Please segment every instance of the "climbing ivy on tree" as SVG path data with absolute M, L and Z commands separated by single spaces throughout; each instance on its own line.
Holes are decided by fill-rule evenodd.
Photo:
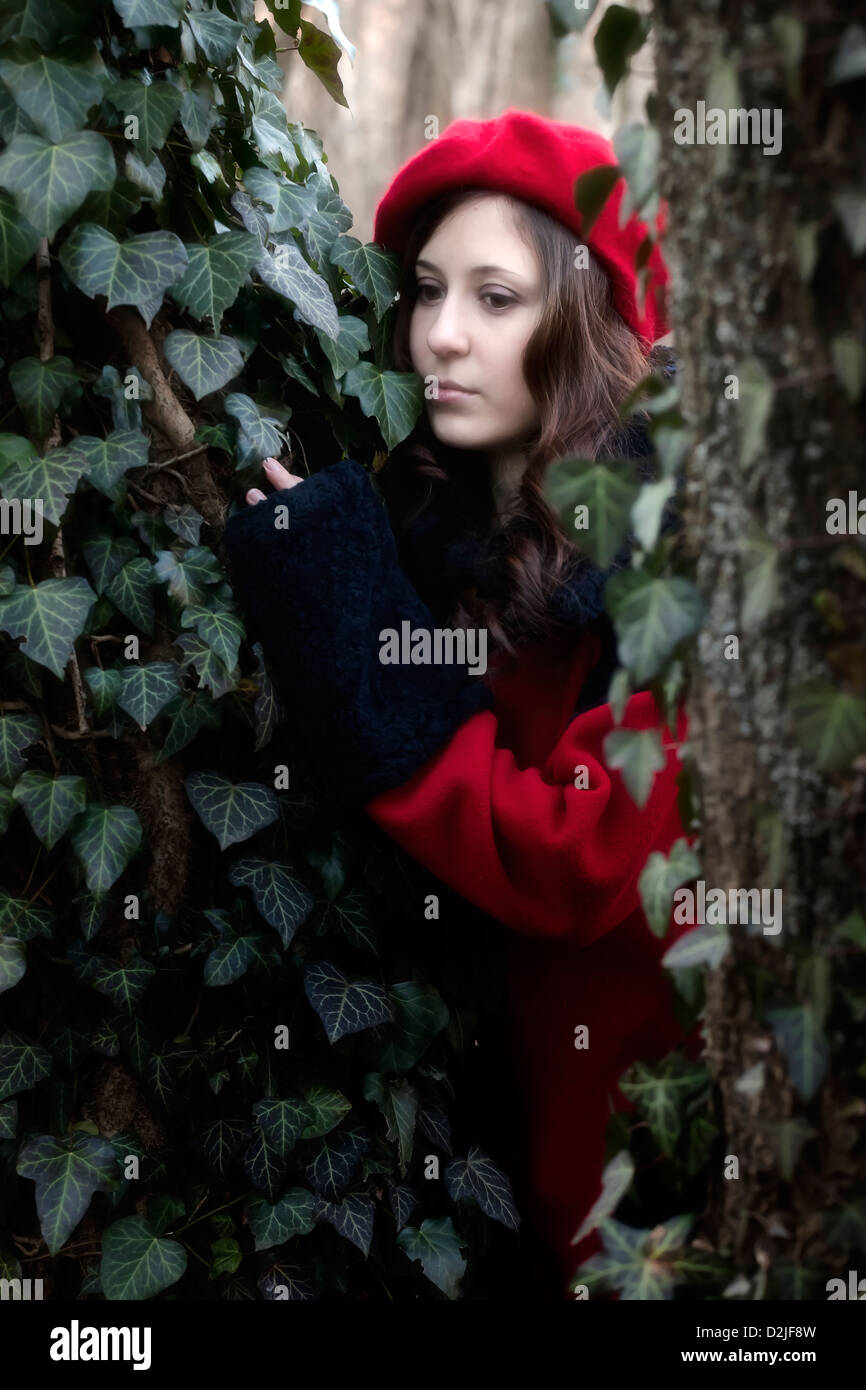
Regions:
M 258 644 L 250 642 L 224 568 L 221 538 L 229 501 L 240 507 L 264 457 L 292 452 L 302 470 L 351 454 L 374 468 L 412 428 L 422 408 L 421 381 L 388 366 L 398 261 L 348 234 L 352 223 L 317 133 L 285 113 L 277 48 L 293 51 L 344 105 L 331 33 L 301 18 L 298 0 L 270 6 L 275 24 L 255 20 L 253 0 L 77 0 L 13 0 L 0 17 L 0 268 L 4 294 L 0 489 L 9 532 L 0 557 L 0 825 L 6 869 L 0 902 L 0 1143 L 3 1276 L 43 1277 L 48 1296 L 89 1297 L 455 1297 L 472 1295 L 493 1225 L 513 1239 L 518 1222 L 506 1177 L 476 1143 L 455 1150 L 449 1118 L 452 1066 L 472 1036 L 472 992 L 449 994 L 424 952 L 422 906 L 431 881 L 361 816 L 337 825 L 314 787 L 293 784 L 290 734 Z M 431 1160 L 442 1180 L 424 1181 Z
M 657 1300 L 675 1297 L 824 1299 L 829 1277 L 857 1264 L 866 1216 L 855 1150 L 862 1154 L 862 1055 L 858 1027 L 864 1017 L 862 871 L 826 867 L 807 826 L 811 802 L 826 823 L 845 812 L 852 842 L 862 821 L 861 783 L 866 731 L 862 662 L 862 595 L 847 575 L 864 580 L 863 554 L 850 539 L 821 573 L 829 535 L 801 537 L 796 497 L 805 515 L 846 494 L 831 460 L 814 449 L 807 472 L 790 408 L 779 409 L 778 386 L 758 353 L 788 365 L 780 344 L 805 335 L 810 314 L 792 301 L 787 313 L 769 313 L 739 349 L 732 375 L 718 374 L 716 401 L 707 404 L 707 376 L 691 385 L 691 419 L 706 410 L 706 432 L 724 465 L 711 475 L 706 456 L 694 464 L 696 433 L 686 422 L 684 376 L 699 354 L 721 361 L 722 327 L 712 349 L 676 322 L 679 364 L 672 381 L 656 369 L 622 405 L 624 422 L 641 409 L 654 447 L 655 476 L 639 484 L 625 459 L 563 459 L 548 473 L 548 494 L 568 527 L 579 504 L 593 520 L 578 541 L 599 564 L 607 564 L 629 534 L 634 542 L 632 565 L 611 578 L 605 594 L 622 662 L 609 692 L 616 723 L 632 690 L 648 687 L 671 730 L 680 701 L 692 702 L 698 684 L 703 746 L 684 746 L 680 809 L 685 834 L 666 855 L 651 852 L 638 884 L 650 927 L 662 939 L 668 933 L 676 890 L 702 877 L 706 838 L 727 870 L 757 868 L 762 884 L 792 892 L 784 952 L 754 924 L 699 927 L 664 953 L 683 1023 L 706 1019 L 714 1032 L 712 1066 L 674 1052 L 660 1062 L 634 1064 L 619 1082 L 636 1113 L 615 1115 L 609 1127 L 603 1192 L 580 1232 L 599 1231 L 603 1248 L 575 1273 L 578 1296 Z M 862 30 L 839 14 L 833 40 L 802 17 L 769 12 L 751 38 L 769 59 L 757 75 L 742 49 L 740 23 L 719 9 L 708 32 L 704 15 L 695 28 L 701 71 L 693 75 L 672 7 L 658 2 L 651 17 L 615 3 L 606 9 L 592 39 L 602 78 L 598 106 L 609 117 L 614 92 L 655 24 L 661 81 L 646 101 L 646 120 L 621 125 L 611 138 L 626 188 L 625 206 L 648 222 L 650 251 L 663 186 L 674 218 L 686 221 L 695 189 L 671 156 L 670 121 L 681 100 L 704 95 L 726 107 L 783 109 L 804 149 L 821 147 L 827 129 L 845 122 L 863 66 Z M 823 331 L 830 322 L 818 288 L 818 233 L 830 224 L 839 237 L 820 248 L 838 283 L 858 283 L 864 197 L 849 187 L 847 162 L 840 191 L 814 213 L 816 190 L 806 187 L 791 218 L 796 279 L 815 286 L 811 317 Z M 842 437 L 862 433 L 863 357 L 844 304 L 817 375 L 829 381 L 828 400 L 810 399 L 816 436 L 835 407 Z M 719 788 L 712 784 L 709 814 L 703 794 L 723 763 L 747 750 L 767 785 L 766 799 L 736 810 L 754 825 L 755 854 L 747 855 L 719 813 Z M 658 734 L 615 728 L 604 748 L 637 803 L 643 805 L 664 758 Z M 720 580 L 710 561 L 699 583 L 700 553 L 725 551 L 713 533 L 733 475 L 749 526 L 733 539 L 734 602 L 728 589 L 704 633 Z M 720 622 L 752 646 L 748 673 L 742 716 L 752 747 L 737 729 L 738 700 L 710 702 L 719 687 Z M 807 646 L 816 677 L 782 682 L 786 703 L 772 707 L 760 683 L 776 667 L 797 669 L 790 651 L 778 661 L 779 622 L 783 639 Z M 740 235 L 747 239 L 757 195 L 723 144 L 710 152 L 704 194 L 730 165 L 745 205 L 737 210 Z M 608 171 L 579 179 L 574 194 L 587 226 L 614 187 Z M 583 29 L 597 6 L 547 0 L 556 36 Z M 686 285 L 704 253 L 713 212 L 677 242 Z M 665 1197 L 665 1220 L 647 1226 L 640 1205 L 651 1172 Z M 797 626 L 779 601 L 784 586 L 825 621 Z M 793 177 L 789 166 L 776 175 L 786 225 Z M 662 525 L 669 499 L 685 522 L 679 538 Z M 772 273 L 780 284 L 789 270 L 783 244 Z M 783 769 L 777 745 L 787 738 L 797 751 Z M 722 397 L 735 424 L 718 432 Z M 813 105 L 801 102 L 807 60 Z M 841 818 L 816 834 L 843 837 Z M 760 241 L 760 283 L 771 257 Z M 761 706 L 773 715 L 760 729 L 754 714 Z M 794 874 L 790 861 L 798 851 L 807 867 Z M 724 183 L 712 193 L 728 211 Z M 815 920 L 807 894 L 822 903 Z M 765 226 L 774 221 L 760 201 Z

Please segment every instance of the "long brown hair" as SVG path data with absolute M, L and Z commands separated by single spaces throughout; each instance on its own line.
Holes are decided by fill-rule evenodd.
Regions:
M 562 635 L 562 628 L 547 610 L 547 601 L 580 554 L 542 494 L 547 469 L 555 460 L 572 455 L 596 459 L 623 428 L 617 413 L 625 397 L 653 368 L 659 349 L 647 356 L 643 344 L 614 308 L 610 280 L 589 247 L 585 247 L 585 266 L 576 274 L 576 249 L 585 243 L 541 208 L 489 189 L 455 188 L 427 204 L 414 226 L 403 255 L 398 304 L 391 349 L 395 369 L 413 371 L 409 348 L 410 319 L 416 299 L 415 261 L 426 241 L 447 215 L 466 202 L 489 196 L 506 196 L 516 228 L 538 256 L 544 309 L 524 351 L 522 372 L 539 410 L 540 426 L 526 442 L 526 466 L 518 489 L 501 519 L 495 516 L 489 462 L 483 451 L 456 449 L 437 441 L 424 414 L 409 437 L 393 450 L 378 475 L 396 530 L 429 505 L 435 489 L 473 481 L 488 500 L 488 539 L 495 536 L 505 555 L 504 599 L 494 602 L 472 590 L 463 594 L 451 619 L 453 625 L 486 627 L 493 644 L 514 653 L 519 644 Z

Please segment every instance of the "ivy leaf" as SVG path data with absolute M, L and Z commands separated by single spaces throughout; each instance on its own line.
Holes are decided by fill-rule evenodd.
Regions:
M 703 924 L 685 933 L 667 950 L 661 961 L 664 967 L 672 970 L 692 968 L 701 965 L 706 965 L 710 968 L 717 967 L 730 949 L 730 935 L 726 929 L 709 924 Z
M 192 605 L 183 610 L 182 621 L 184 627 L 194 623 L 198 634 L 216 654 L 228 669 L 233 669 L 237 662 L 240 643 L 245 634 L 243 624 L 236 614 L 228 610 L 212 610 Z
M 219 112 L 204 91 L 188 88 L 182 95 L 180 114 L 181 123 L 193 150 L 201 150 L 207 142 L 211 131 L 220 119 Z
M 256 273 L 268 288 L 294 305 L 297 318 L 319 329 L 335 340 L 338 334 L 338 318 L 337 309 L 326 281 L 314 271 L 293 242 L 286 242 L 279 245 L 275 253 L 262 252 L 255 264 Z
M 305 920 L 313 906 L 313 898 L 303 884 L 292 876 L 287 866 L 259 858 L 237 860 L 229 869 L 229 881 L 236 886 L 247 886 L 251 889 L 257 910 L 266 921 L 277 930 L 284 948 L 288 948 L 298 928 Z
M 198 685 L 209 689 L 214 700 L 219 700 L 222 696 L 235 688 L 239 679 L 239 670 L 229 672 L 212 650 L 197 634 L 185 634 L 175 638 L 173 643 L 185 653 L 181 663 L 184 669 L 191 664 L 199 677 Z
M 625 462 L 596 462 L 578 458 L 559 460 L 550 471 L 545 490 L 550 505 L 558 512 L 567 531 L 592 560 L 604 570 L 610 567 L 628 534 L 632 507 L 640 491 L 640 483 L 632 464 Z M 587 527 L 577 527 L 577 506 L 586 507 Z
M 50 140 L 57 141 L 81 128 L 91 107 L 101 100 L 104 81 L 84 64 L 44 55 L 32 39 L 21 38 L 10 43 L 0 58 L 0 78 L 14 95 L 17 104 L 30 118 L 36 128 Z
M 19 35 L 34 39 L 44 51 L 52 50 L 59 40 L 77 33 L 85 33 L 92 22 L 92 0 L 42 0 L 4 0 L 3 14 L 0 18 L 0 42 L 5 42 L 10 36 Z
M 252 137 L 265 164 L 271 156 L 278 165 L 281 158 L 293 169 L 297 167 L 298 159 L 288 129 L 286 110 L 281 101 L 269 91 L 257 85 L 252 92 L 253 110 L 251 122 Z
M 94 131 L 85 130 L 76 132 L 53 144 L 36 135 L 20 134 L 14 137 L 0 157 L 0 183 L 15 196 L 16 206 L 38 234 L 51 239 L 63 224 L 79 207 L 88 193 L 97 190 L 106 191 L 112 187 L 116 176 L 114 157 L 109 142 Z
M 158 150 L 163 147 L 173 124 L 180 110 L 182 97 L 180 90 L 164 79 L 145 83 L 131 77 L 112 85 L 109 95 L 112 105 L 124 116 L 134 116 L 138 122 L 138 136 L 132 140 L 141 152 Z
M 345 1239 L 352 1242 L 367 1258 L 373 1236 L 375 1212 L 375 1204 L 371 1196 L 361 1193 L 352 1193 L 345 1197 L 341 1204 L 326 1202 L 320 1203 L 320 1219 L 326 1221 Z
M 302 1133 L 307 1116 L 307 1105 L 296 1099 L 277 1100 L 273 1098 L 269 1098 L 254 1105 L 253 1112 L 268 1141 L 279 1157 L 284 1158 L 290 1154 Z
M 0 889 L 0 932 L 21 941 L 26 941 L 38 936 L 51 938 L 55 924 L 53 915 L 45 909 L 34 906 L 29 900 L 12 896 Z
M 750 358 L 740 364 L 737 374 L 739 385 L 740 421 L 739 461 L 742 471 L 747 470 L 764 446 L 765 431 L 774 396 L 774 387 L 764 365 L 759 359 Z
M 199 546 L 187 550 L 180 558 L 173 551 L 158 550 L 153 572 L 159 581 L 167 584 L 169 593 L 182 606 L 204 606 L 209 586 L 222 581 L 222 573 L 215 555 L 208 547 Z
M 267 1193 L 269 1201 L 275 1201 L 284 1180 L 286 1168 L 284 1160 L 280 1158 L 261 1126 L 253 1125 L 253 1133 L 240 1157 L 241 1167 L 254 1186 Z
M 145 992 L 156 971 L 152 964 L 139 955 L 134 954 L 123 965 L 110 961 L 101 965 L 94 973 L 91 982 L 95 989 L 109 998 L 117 1009 L 131 1012 Z
M 335 378 L 338 379 L 357 363 L 362 352 L 370 350 L 369 331 L 364 320 L 348 313 L 338 318 L 338 337 L 336 341 L 316 330 L 319 341 L 332 369 Z
M 33 357 L 20 358 L 9 368 L 9 379 L 14 395 L 32 433 L 41 441 L 48 433 L 59 405 L 64 396 L 80 387 L 79 379 L 70 360 L 63 356 L 55 356 L 44 363 Z M 3 473 L 3 480 L 7 479 L 7 472 Z
M 656 675 L 679 642 L 697 631 L 704 613 L 704 602 L 692 583 L 681 577 L 653 578 L 644 572 L 628 569 L 614 574 L 606 586 L 606 607 L 613 620 L 617 636 L 620 661 L 629 670 L 639 687 Z
M 64 516 L 70 497 L 74 494 L 80 479 L 86 472 L 86 464 L 69 448 L 51 450 L 45 457 L 32 457 L 14 461 L 0 475 L 0 488 L 5 499 L 42 499 L 43 517 L 57 527 Z M 50 427 L 50 421 L 45 427 L 44 434 Z
M 202 1153 L 209 1165 L 222 1176 L 227 1176 L 230 1166 L 245 1140 L 249 1137 L 249 1126 L 241 1121 L 225 1118 L 217 1120 L 199 1135 L 198 1143 Z
M 376 927 L 372 918 L 369 894 L 361 885 L 341 891 L 333 900 L 328 903 L 316 928 L 318 934 L 333 930 L 337 931 L 355 946 L 375 955 L 379 954 Z M 396 1003 L 394 991 L 402 986 L 394 986 L 390 992 Z M 397 1066 L 397 1070 L 408 1069 Z
M 129 1216 L 111 1224 L 102 1234 L 102 1254 L 99 1273 L 102 1289 L 107 1299 L 141 1301 L 152 1297 L 179 1281 L 187 1266 L 187 1252 L 179 1242 L 156 1234 L 151 1224 L 143 1216 Z M 124 6 L 166 4 L 168 0 L 115 0 L 115 7 Z
M 799 685 L 791 694 L 790 705 L 797 743 L 814 757 L 818 768 L 825 772 L 839 771 L 848 767 L 866 751 L 866 699 L 839 690 L 826 681 L 816 679 Z
M 234 230 L 212 236 L 205 245 L 188 244 L 185 248 L 188 260 L 187 268 L 171 287 L 171 294 L 181 309 L 187 309 L 197 318 L 209 317 L 217 328 L 225 310 L 235 302 L 238 292 L 261 253 L 261 244 L 255 235 L 247 231 Z
M 205 697 L 193 695 L 181 697 L 175 710 L 172 705 L 166 707 L 165 713 L 172 716 L 172 722 L 164 743 L 159 751 L 154 757 L 154 764 L 158 765 L 166 759 L 173 756 L 192 741 L 201 729 L 206 728 L 215 729 L 220 727 L 222 722 L 222 710 L 213 701 Z
M 792 1083 L 803 1100 L 810 1101 L 817 1093 L 827 1073 L 830 1053 L 829 1043 L 811 1003 L 768 1012 L 767 1019 L 773 1031 L 777 1048 L 785 1059 Z
M 296 183 L 259 166 L 254 166 L 244 172 L 243 182 L 248 193 L 270 207 L 271 211 L 267 218 L 265 230 L 274 235 L 303 225 L 316 210 L 315 190 L 311 186 Z
M 253 1198 L 246 1204 L 246 1214 L 250 1230 L 253 1234 L 256 1250 L 268 1249 L 283 1244 L 295 1235 L 307 1235 L 314 1229 L 316 1200 L 311 1192 L 301 1187 L 291 1187 L 273 1204 L 260 1197 Z
M 321 1139 L 311 1142 L 304 1168 L 305 1175 L 316 1193 L 328 1200 L 339 1201 L 342 1192 L 351 1180 L 360 1162 L 362 1156 L 370 1147 L 371 1137 L 366 1127 L 359 1125 L 352 1129 L 337 1129 Z
M 610 1291 L 618 1290 L 622 1300 L 661 1301 L 672 1299 L 676 1284 L 683 1281 L 683 1275 L 678 1273 L 676 1267 L 656 1258 L 660 1252 L 652 1248 L 652 1231 L 627 1226 L 607 1216 L 598 1227 L 604 1249 L 581 1265 L 574 1278 L 590 1287 Z M 675 1235 L 681 1235 L 684 1224 L 671 1222 Z
M 222 938 L 206 957 L 203 969 L 203 983 L 208 987 L 222 987 L 242 977 L 254 962 L 264 963 L 263 938 L 257 933 L 236 934 L 224 928 Z
M 386 1137 L 389 1142 L 397 1141 L 400 1176 L 405 1177 L 412 1155 L 419 1100 L 418 1091 L 404 1077 L 388 1083 L 381 1072 L 369 1073 L 364 1079 L 364 1096 L 378 1105 L 386 1121 L 387 1126 Z
M 16 780 L 20 771 L 26 766 L 26 759 L 23 754 L 23 750 L 40 741 L 44 735 L 40 721 L 33 716 L 25 713 L 12 713 L 0 717 L 0 780 L 11 786 Z
M 134 719 L 143 732 L 170 700 L 180 692 L 177 666 L 171 662 L 153 662 L 145 665 L 130 665 L 121 672 L 120 689 L 117 698 L 117 704 Z
M 83 632 L 89 612 L 96 600 L 96 596 L 84 577 L 45 580 L 36 586 L 17 585 L 10 596 L 0 600 L 0 628 L 14 638 L 24 636 L 22 649 L 30 659 L 45 667 L 62 680 L 75 641 Z
M 181 239 L 169 231 L 142 233 L 120 243 L 109 231 L 94 224 L 85 223 L 77 226 L 65 242 L 59 253 L 61 264 L 77 287 L 89 297 L 106 296 L 108 311 L 119 305 L 136 305 L 162 293 L 177 280 L 187 266 L 187 253 Z
M 696 879 L 700 873 L 700 862 L 697 856 L 690 848 L 685 838 L 680 838 L 673 844 L 669 856 L 656 850 L 650 853 L 638 881 L 638 886 L 644 911 L 654 934 L 660 938 L 666 935 L 670 923 L 674 891 L 683 884 Z
M 238 344 L 233 338 L 220 335 L 204 336 L 185 330 L 175 330 L 166 337 L 163 346 L 166 358 L 198 400 L 224 386 L 242 371 L 244 363 Z
M 779 589 L 779 565 L 780 553 L 771 540 L 759 532 L 749 537 L 741 537 L 740 548 L 743 558 L 743 584 L 744 598 L 741 615 L 744 628 L 751 629 L 764 622 L 776 605 Z
M 328 962 L 320 961 L 304 967 L 304 989 L 309 1002 L 318 1015 L 332 1044 L 344 1035 L 361 1031 L 392 1020 L 394 1016 L 394 1010 L 382 985 L 372 980 L 350 981 L 338 967 Z
M 42 1233 L 51 1254 L 56 1255 L 85 1214 L 94 1192 L 110 1190 L 118 1181 L 117 1160 L 112 1144 L 102 1138 L 78 1132 L 67 1140 L 44 1134 L 33 1138 L 21 1149 L 15 1169 L 23 1177 L 33 1179 L 36 1187 L 36 1207 Z
M 645 806 L 650 794 L 656 773 L 664 770 L 666 762 L 659 731 L 655 729 L 642 730 L 616 729 L 604 738 L 604 754 L 611 768 L 619 770 L 633 800 L 641 809 Z
M 152 590 L 156 582 L 152 564 L 144 557 L 139 556 L 127 564 L 110 580 L 105 589 L 105 595 L 121 612 L 146 633 L 153 634 L 154 610 Z
M 128 28 L 139 27 L 162 26 L 175 28 L 179 27 L 181 15 L 185 7 L 184 0 L 112 0 L 115 10 Z
M 78 436 L 67 448 L 72 455 L 83 459 L 86 464 L 86 475 L 92 485 L 114 501 L 124 501 L 126 489 L 120 484 L 126 472 L 133 468 L 146 467 L 148 460 L 148 439 L 140 430 L 118 430 L 111 433 L 104 439 L 87 436 Z
M 20 270 L 35 253 L 39 243 L 39 235 L 26 219 L 17 210 L 13 201 L 4 194 L 0 194 L 0 283 L 6 286 L 10 286 Z
M 26 1043 L 17 1035 L 7 1031 L 0 1039 L 0 1101 L 5 1100 L 10 1096 L 32 1089 L 40 1080 L 49 1075 L 52 1065 L 51 1053 L 45 1047 Z
M 448 1025 L 450 1018 L 449 1010 L 436 989 L 431 985 L 410 980 L 391 985 L 388 992 L 394 1006 L 394 1022 L 377 1057 L 377 1065 L 384 1071 L 406 1072 L 419 1061 L 434 1038 Z
M 13 789 L 12 795 L 21 805 L 36 836 L 50 851 L 65 832 L 73 819 L 86 807 L 86 784 L 84 778 L 72 775 L 51 776 L 37 771 L 26 771 Z
M 485 1214 L 516 1231 L 520 1224 L 508 1178 L 478 1145 L 472 1143 L 466 1158 L 454 1158 L 445 1165 L 444 1177 L 447 1190 L 454 1201 L 464 1198 L 474 1199 Z
M 188 503 L 180 505 L 170 504 L 164 509 L 163 516 L 166 525 L 188 545 L 195 547 L 199 545 L 201 528 L 204 519 L 200 513 Z
M 15 938 L 0 936 L 0 994 L 12 988 L 22 979 L 26 972 L 26 947 L 25 943 Z
M 627 1099 L 632 1100 L 647 1117 L 652 1135 L 665 1154 L 672 1155 L 682 1127 L 682 1109 L 686 1100 L 696 1092 L 704 1090 L 707 1084 L 707 1071 L 701 1064 L 689 1062 L 679 1054 L 673 1053 L 658 1063 L 652 1064 L 637 1062 L 628 1068 L 620 1079 L 620 1088 Z
M 127 179 L 139 189 L 146 199 L 156 202 L 161 200 L 164 192 L 166 180 L 166 170 L 158 156 L 154 155 L 149 163 L 145 162 L 135 150 L 129 150 L 126 155 L 124 166 Z
M 91 892 L 98 896 L 103 895 L 120 876 L 139 847 L 142 839 L 142 827 L 136 812 L 128 806 L 91 803 L 86 810 L 83 822 L 72 837 L 72 846 L 85 872 L 86 885 Z
M 599 1225 L 600 1221 L 614 1212 L 631 1185 L 635 1171 L 634 1159 L 628 1150 L 622 1150 L 607 1164 L 602 1175 L 602 1191 L 591 1209 L 570 1241 L 571 1246 L 578 1244 Z
M 209 64 L 219 67 L 227 65 L 234 56 L 237 45 L 244 31 L 241 24 L 212 8 L 204 11 L 187 13 L 186 19 L 198 45 Z
M 120 689 L 121 673 L 118 669 L 90 667 L 84 670 L 83 675 L 90 689 L 93 705 L 97 716 L 102 719 L 115 703 Z
M 301 1137 L 306 1139 L 320 1137 L 334 1129 L 351 1109 L 351 1104 L 342 1093 L 321 1085 L 314 1085 L 305 1094 L 303 1104 L 307 1119 Z
M 370 362 L 360 362 L 346 373 L 340 387 L 344 394 L 358 397 L 364 414 L 377 420 L 388 449 L 392 449 L 411 432 L 423 407 L 423 385 L 416 373 L 381 372 Z
M 466 1269 L 466 1260 L 460 1253 L 461 1241 L 450 1217 L 424 1219 L 419 1229 L 408 1225 L 397 1234 L 397 1243 L 409 1259 L 420 1262 L 425 1276 L 451 1300 L 458 1298 L 460 1282 Z
M 393 301 L 399 285 L 399 260 L 393 253 L 384 250 L 375 243 L 363 243 L 351 236 L 341 235 L 333 243 L 328 253 L 328 258 L 331 263 L 345 270 L 360 292 L 374 305 L 377 319 L 381 320 Z
M 255 401 L 245 393 L 230 393 L 223 402 L 224 410 L 237 421 L 239 430 L 238 447 L 241 467 L 268 457 L 278 457 L 283 447 L 283 436 L 276 427 L 278 421 L 262 415 Z
M 348 110 L 349 106 L 344 93 L 338 69 L 338 63 L 341 56 L 341 49 L 332 37 L 307 20 L 300 19 L 299 24 L 301 36 L 297 51 L 306 65 L 319 79 L 332 98 Z
M 216 836 L 222 850 L 230 845 L 247 839 L 278 818 L 279 812 L 276 793 L 263 783 L 251 782 L 234 784 L 226 777 L 213 771 L 201 771 L 189 775 L 185 782 L 187 794 L 194 808 L 207 829 Z
M 418 1200 L 411 1188 L 406 1185 L 393 1186 L 389 1183 L 389 1201 L 398 1231 L 405 1226 L 412 1212 L 418 1205 Z

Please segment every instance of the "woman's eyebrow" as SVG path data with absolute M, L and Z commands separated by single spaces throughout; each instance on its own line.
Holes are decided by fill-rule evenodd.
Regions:
M 526 277 L 515 271 L 502 266 L 486 264 L 471 267 L 469 273 L 500 273 L 512 276 L 516 279 L 526 281 Z M 424 267 L 440 274 L 440 268 L 430 261 L 419 258 L 416 262 L 416 268 Z

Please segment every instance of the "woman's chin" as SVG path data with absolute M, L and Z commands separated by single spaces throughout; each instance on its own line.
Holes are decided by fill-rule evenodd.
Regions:
M 490 433 L 473 424 L 452 418 L 444 418 L 441 414 L 431 413 L 430 422 L 433 433 L 438 441 L 449 447 L 477 450 L 483 450 L 490 447 Z

